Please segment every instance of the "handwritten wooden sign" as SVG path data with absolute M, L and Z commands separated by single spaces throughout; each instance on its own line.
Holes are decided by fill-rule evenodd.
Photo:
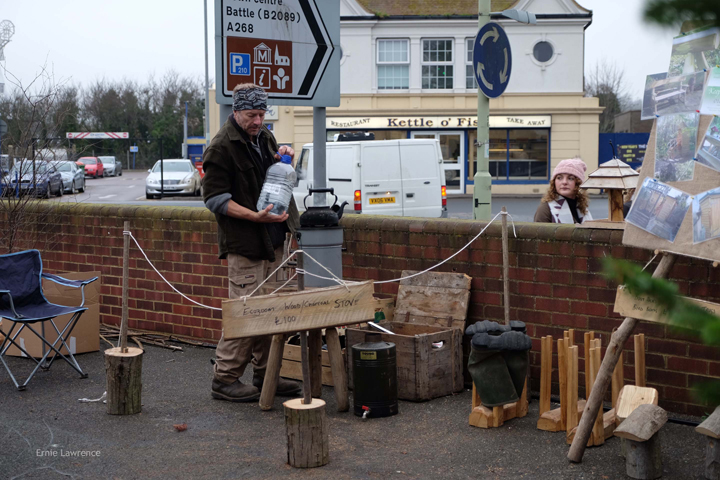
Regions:
M 373 297 L 374 288 L 371 281 L 348 285 L 316 289 L 298 292 L 252 297 L 244 301 L 240 299 L 223 301 L 223 337 L 230 339 L 284 333 L 292 333 L 300 331 L 359 323 L 374 319 L 376 309 L 383 307 L 387 302 L 382 303 Z
M 629 293 L 623 286 L 619 286 L 617 292 L 614 311 L 625 317 L 629 317 L 664 324 L 670 324 L 670 320 L 667 316 L 667 311 L 652 298 L 642 296 L 636 297 Z M 720 316 L 720 305 L 706 301 L 683 297 L 687 300 L 716 315 Z

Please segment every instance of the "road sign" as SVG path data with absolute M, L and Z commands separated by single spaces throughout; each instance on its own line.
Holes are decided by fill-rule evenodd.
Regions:
M 216 78 L 220 79 L 216 92 L 216 101 L 221 104 L 232 104 L 232 91 L 235 85 L 243 83 L 255 83 L 267 91 L 270 101 L 273 105 L 320 106 L 340 106 L 339 48 L 340 13 L 338 0 L 266 0 L 250 2 L 246 0 L 215 0 L 216 46 Z
M 485 95 L 490 98 L 499 97 L 505 90 L 509 82 L 512 66 L 512 56 L 509 40 L 503 28 L 498 23 L 490 22 L 480 29 L 475 39 L 473 54 L 473 67 L 478 86 Z
M 130 146 L 130 150 L 129 148 L 130 153 L 137 153 L 138 151 L 138 147 L 136 146 Z
M 69 139 L 128 139 L 129 137 L 128 132 L 66 132 L 66 138 Z

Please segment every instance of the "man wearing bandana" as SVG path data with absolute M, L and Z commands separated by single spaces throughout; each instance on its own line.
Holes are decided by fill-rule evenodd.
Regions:
M 271 132 L 262 124 L 267 107 L 267 93 L 255 84 L 241 84 L 234 88 L 232 113 L 213 139 L 203 156 L 203 192 L 205 204 L 215 215 L 218 225 L 219 258 L 228 260 L 229 286 L 229 299 L 235 299 L 248 295 L 283 262 L 285 235 L 300 226 L 298 210 L 292 198 L 287 212 L 282 215 L 269 214 L 272 205 L 258 212 L 256 206 L 268 168 L 284 154 L 294 156 L 294 150 L 287 146 L 279 147 Z M 221 338 L 216 350 L 216 358 L 211 393 L 214 398 L 236 402 L 249 402 L 259 399 L 267 365 L 271 336 L 235 339 Z M 301 392 L 298 383 L 280 378 L 276 394 L 283 396 L 296 396 Z M 254 370 L 252 384 L 243 384 L 240 379 L 250 361 Z

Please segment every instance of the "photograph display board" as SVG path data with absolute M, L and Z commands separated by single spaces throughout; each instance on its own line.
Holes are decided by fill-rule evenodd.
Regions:
M 693 232 L 693 216 L 692 209 L 688 209 L 672 242 L 667 239 L 649 232 L 628 221 L 624 231 L 623 244 L 651 250 L 657 249 L 674 253 L 716 261 L 720 261 L 720 238 L 712 238 L 695 244 Z M 707 167 L 697 160 L 692 179 L 688 181 L 669 181 L 664 183 L 693 197 L 708 191 L 717 189 L 720 185 L 720 171 Z M 655 169 L 658 121 L 656 121 L 651 133 L 646 154 L 640 174 L 639 185 L 644 185 L 646 177 L 652 179 Z M 696 130 L 698 137 L 694 140 L 699 144 L 705 135 L 714 117 L 709 115 L 699 115 L 699 126 Z M 639 197 L 640 193 L 638 190 L 634 203 Z

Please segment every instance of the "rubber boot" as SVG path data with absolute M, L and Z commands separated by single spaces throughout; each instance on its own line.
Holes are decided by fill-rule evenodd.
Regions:
M 517 395 L 521 396 L 527 376 L 528 364 L 528 351 L 532 346 L 532 342 L 530 337 L 518 331 L 512 331 L 503 334 L 506 348 L 501 352 L 504 358 Z
M 496 322 L 487 320 L 482 320 L 484 321 L 479 321 L 467 327 L 465 334 L 472 336 L 476 334 L 482 333 L 486 333 L 492 335 L 499 335 L 505 332 L 510 331 L 511 327 L 510 326 L 502 325 Z
M 517 393 L 501 350 L 504 343 L 501 336 L 493 336 L 486 333 L 476 333 L 473 337 L 471 344 L 471 352 L 468 363 L 468 369 L 472 378 L 483 405 L 487 407 L 493 407 L 515 402 L 519 400 Z

